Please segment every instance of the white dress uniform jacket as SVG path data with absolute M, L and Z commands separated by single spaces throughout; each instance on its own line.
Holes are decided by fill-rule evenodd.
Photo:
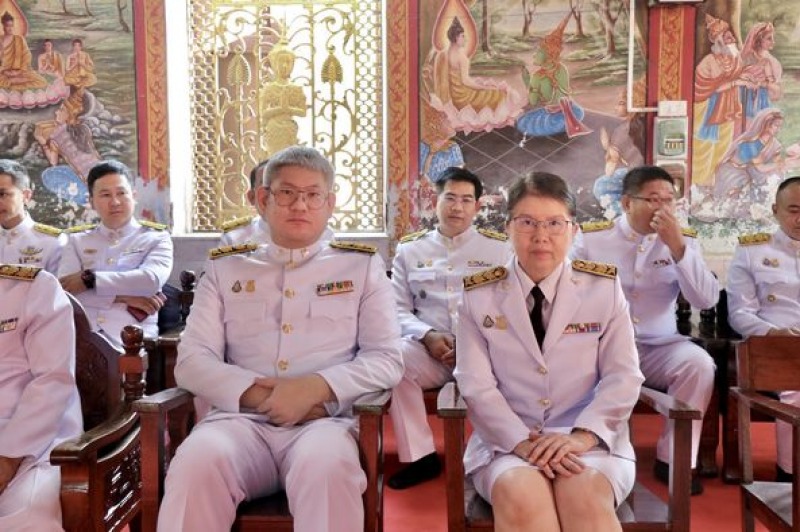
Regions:
M 78 436 L 82 430 L 80 402 L 75 381 L 75 334 L 71 305 L 56 279 L 48 273 L 34 268 L 0 265 L 0 292 L 2 299 L 0 310 L 0 455 L 13 458 L 24 457 L 15 477 L 0 496 L 0 530 L 61 530 L 61 512 L 59 498 L 59 469 L 49 465 L 49 451 L 64 440 Z
M 800 241 L 793 240 L 780 229 L 772 235 L 766 234 L 749 235 L 741 237 L 728 271 L 729 322 L 736 331 L 745 336 L 765 335 L 773 328 L 783 328 L 800 327 Z
M 696 240 L 685 233 L 685 254 L 679 262 L 674 261 L 668 248 L 656 234 L 640 235 L 629 224 L 627 216 L 623 215 L 613 221 L 596 224 L 592 232 L 583 231 L 575 241 L 571 253 L 573 258 L 616 264 L 625 295 L 628 300 L 640 358 L 640 365 L 649 385 L 662 390 L 705 413 L 713 390 L 715 367 L 712 359 L 705 351 L 678 332 L 675 311 L 679 291 L 693 307 L 703 309 L 715 306 L 719 296 L 719 283 L 705 263 Z M 669 463 L 672 428 L 667 423 L 657 445 L 657 459 Z M 692 465 L 695 465 L 699 446 L 702 420 L 692 421 Z
M 773 328 L 800 328 L 800 241 L 794 240 L 780 229 L 772 235 L 764 233 L 741 236 L 728 271 L 729 324 L 743 336 L 765 335 Z M 792 441 L 791 426 L 779 420 L 776 425 L 777 463 L 785 472 L 792 472 Z M 779 394 L 781 401 L 800 407 L 800 391 L 786 391 Z
M 465 232 L 452 238 L 444 236 L 437 230 L 414 233 L 402 238 L 393 262 L 392 281 L 397 303 L 403 340 L 401 344 L 405 369 L 404 379 L 394 389 L 390 413 L 395 430 L 400 462 L 413 462 L 435 451 L 434 439 L 427 420 L 422 390 L 439 387 L 452 378 L 451 370 L 430 356 L 421 341 L 427 332 L 434 330 L 455 334 L 463 284 L 463 277 L 490 267 L 507 263 L 512 253 L 506 235 L 470 227 Z
M 640 372 L 627 303 L 618 280 L 577 270 L 567 260 L 562 265 L 541 351 L 536 341 L 522 287 L 531 282 L 513 258 L 503 269 L 497 269 L 485 277 L 493 279 L 465 292 L 457 338 L 459 352 L 454 374 L 468 407 L 468 415 L 474 429 L 464 457 L 465 469 L 468 474 L 513 451 L 516 445 L 534 433 L 567 432 L 576 427 L 592 430 L 604 443 L 612 455 L 634 461 L 634 451 L 629 438 L 628 419 L 637 400 L 643 377 Z
M 84 307 L 93 329 L 102 331 L 115 346 L 122 347 L 120 333 L 124 326 L 137 321 L 127 310 L 125 304 L 113 302 L 118 295 L 151 297 L 160 291 L 169 278 L 173 263 L 173 247 L 171 238 L 164 226 L 132 219 L 127 225 L 117 230 L 112 230 L 101 224 L 72 228 L 59 270 L 59 277 L 90 269 L 95 272 L 96 280 L 95 288 L 76 295 Z M 156 313 L 139 323 L 146 336 L 156 336 L 158 332 Z
M 244 246 L 229 256 L 209 261 L 199 285 L 179 350 L 175 374 L 177 383 L 213 406 L 211 413 L 202 419 L 179 449 L 167 476 L 166 495 L 159 514 L 159 530 L 229 530 L 239 501 L 285 489 L 297 531 L 355 531 L 363 529 L 363 504 L 360 498 L 366 483 L 351 432 L 356 429 L 350 406 L 362 394 L 394 387 L 403 373 L 393 292 L 380 256 L 355 243 L 327 243 L 323 238 L 308 248 L 289 250 L 276 245 Z M 240 413 L 240 397 L 259 376 L 290 378 L 315 373 L 326 380 L 336 399 L 326 406 L 331 416 L 290 427 L 272 426 L 265 415 Z
M 68 238 L 57 228 L 37 223 L 26 213 L 21 223 L 12 229 L 5 229 L 0 226 L 0 263 L 17 264 L 43 268 L 53 275 L 57 275 L 62 251 Z

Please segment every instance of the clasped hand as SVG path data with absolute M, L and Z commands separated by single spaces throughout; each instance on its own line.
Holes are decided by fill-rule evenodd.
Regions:
M 517 444 L 513 451 L 516 455 L 539 468 L 547 478 L 553 479 L 558 475 L 568 477 L 580 473 L 585 469 L 585 465 L 579 456 L 593 447 L 597 444 L 596 439 L 591 433 L 577 432 L 570 434 L 555 433 L 545 434 L 530 434 L 529 438 Z
M 327 416 L 323 404 L 331 394 L 330 388 L 325 380 L 317 374 L 300 377 L 288 378 L 260 377 L 255 379 L 253 386 L 244 394 L 249 398 L 242 401 L 243 406 L 250 406 L 257 412 L 268 416 L 271 423 L 286 427 Z
M 426 333 L 422 340 L 423 345 L 425 346 L 430 356 L 438 361 L 449 369 L 453 369 L 455 365 L 455 338 L 452 333 L 432 330 Z

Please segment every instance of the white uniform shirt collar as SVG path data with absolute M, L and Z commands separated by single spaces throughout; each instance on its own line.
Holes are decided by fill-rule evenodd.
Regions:
M 9 236 L 14 237 L 19 235 L 28 230 L 32 229 L 35 223 L 34 221 L 26 211 L 23 215 L 22 221 L 16 226 L 10 229 L 7 229 L 0 227 L 0 236 L 5 237 Z
M 565 266 L 566 262 L 558 266 L 545 278 L 538 284 L 545 297 L 544 317 L 546 323 L 556 295 L 556 290 Z M 536 284 L 529 277 L 517 260 L 515 260 L 514 265 L 515 273 L 519 283 L 521 291 L 525 296 L 527 305 L 529 312 L 533 307 L 533 299 L 530 293 L 533 288 Z
M 632 242 L 650 241 L 654 241 L 656 237 L 655 233 L 651 233 L 644 235 L 640 234 L 630 225 L 627 214 L 623 214 L 615 220 L 615 225 L 618 226 L 626 239 Z
M 265 245 L 265 252 L 268 260 L 281 264 L 298 266 L 317 254 L 328 241 L 324 232 L 323 235 L 315 242 L 309 246 L 296 249 L 291 249 L 282 247 L 272 242 Z
M 448 247 L 459 247 L 472 238 L 477 232 L 474 226 L 471 226 L 461 233 L 451 238 L 446 236 L 441 233 L 438 226 L 433 232 L 435 237 L 439 242 Z
M 141 225 L 133 216 L 128 223 L 120 228 L 115 230 L 107 227 L 101 222 L 98 226 L 98 232 L 111 240 L 118 240 L 118 239 L 129 235 L 136 231 Z
M 774 236 L 776 243 L 779 247 L 784 247 L 795 250 L 800 250 L 800 241 L 792 239 L 789 235 L 786 234 L 783 230 L 779 228 L 775 233 Z

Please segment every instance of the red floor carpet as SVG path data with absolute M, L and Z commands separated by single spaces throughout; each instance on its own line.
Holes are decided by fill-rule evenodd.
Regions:
M 397 491 L 386 488 L 385 532 L 440 532 L 446 530 L 445 484 L 442 475 L 434 481 L 428 482 L 407 490 Z M 699 532 L 730 532 L 741 530 L 739 486 L 723 484 L 720 479 L 704 479 L 705 492 L 701 495 L 692 497 L 692 530 Z M 666 487 L 654 480 L 652 473 L 656 439 L 660 430 L 659 418 L 654 415 L 638 415 L 633 419 L 638 460 L 639 478 L 651 489 L 662 497 L 666 497 Z M 756 423 L 754 427 L 754 447 L 756 455 L 756 475 L 766 479 L 774 470 L 774 425 L 770 423 Z M 386 467 L 387 477 L 399 468 L 391 423 L 386 417 Z M 441 424 L 437 418 L 431 417 L 439 453 L 443 451 Z M 767 530 L 758 525 L 756 530 Z M 718 452 L 718 464 L 722 462 Z

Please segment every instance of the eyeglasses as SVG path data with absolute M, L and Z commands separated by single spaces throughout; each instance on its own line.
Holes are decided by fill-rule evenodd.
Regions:
M 673 206 L 677 200 L 673 197 L 667 198 L 655 197 L 631 196 L 632 199 L 634 199 L 646 202 L 650 207 L 655 209 L 664 206 Z
M 288 188 L 284 188 L 274 189 L 266 187 L 274 199 L 275 203 L 279 206 L 286 207 L 293 205 L 301 197 L 307 208 L 314 210 L 319 209 L 327 202 L 328 192 L 318 191 L 313 190 L 309 191 L 304 191 Z
M 467 195 L 459 196 L 451 194 L 447 194 L 442 197 L 441 201 L 446 205 L 450 207 L 455 206 L 457 203 L 464 207 L 475 204 L 475 197 L 471 195 Z
M 534 233 L 538 227 L 542 227 L 545 231 L 547 233 L 554 236 L 563 234 L 568 226 L 574 222 L 570 220 L 563 220 L 559 219 L 555 220 L 546 220 L 542 221 L 536 220 L 527 216 L 517 216 L 511 220 L 516 226 L 518 231 L 525 233 Z

